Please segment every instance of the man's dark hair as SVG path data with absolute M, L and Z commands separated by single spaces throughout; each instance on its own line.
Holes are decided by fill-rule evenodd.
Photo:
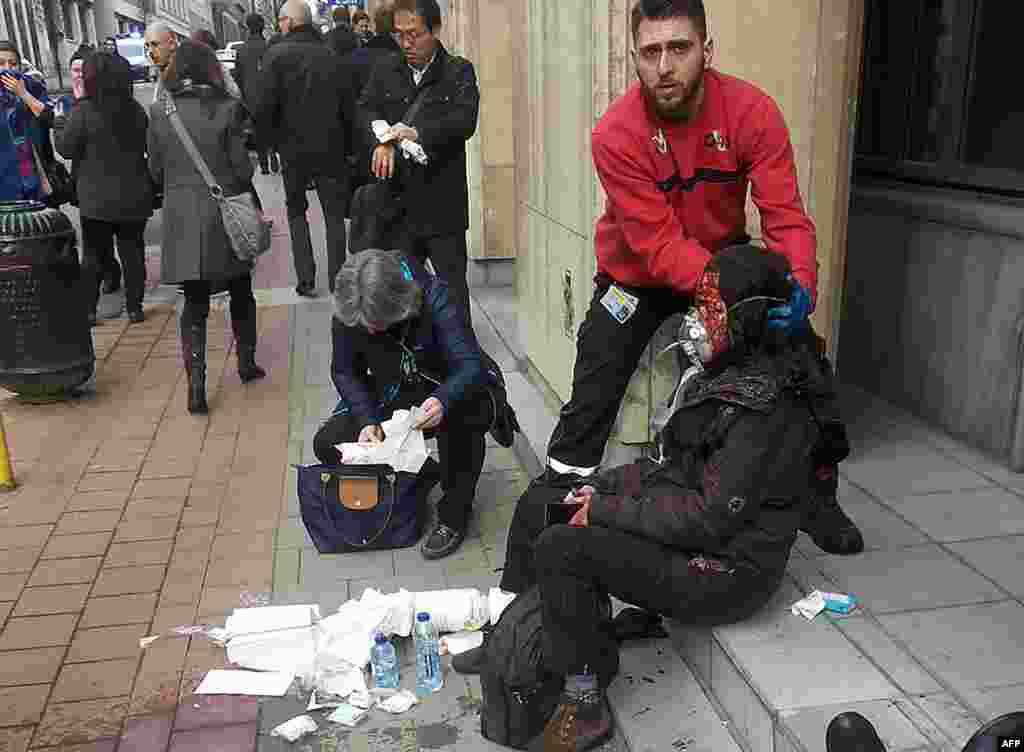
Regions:
M 137 121 L 132 115 L 132 108 L 137 107 L 133 99 L 130 65 L 126 59 L 107 50 L 102 50 L 88 53 L 83 59 L 83 81 L 85 94 L 92 102 L 103 121 L 106 129 L 113 134 L 116 143 L 124 150 L 143 149 L 145 142 L 144 132 L 137 129 Z
M 183 40 L 179 44 L 165 74 L 165 82 L 170 90 L 174 90 L 188 81 L 195 85 L 206 85 L 211 86 L 223 92 L 225 87 L 222 68 L 214 50 L 208 45 L 191 40 Z
M 663 19 L 677 17 L 685 17 L 691 20 L 702 38 L 707 39 L 707 29 L 706 14 L 703 0 L 637 0 L 633 7 L 631 15 L 632 40 L 636 42 L 639 26 L 642 21 L 648 19 Z
M 441 11 L 437 0 L 396 0 L 393 7 L 393 12 L 403 11 L 415 14 L 423 18 L 427 28 L 432 32 L 441 24 Z
M 246 16 L 245 21 L 245 25 L 249 32 L 254 35 L 263 33 L 265 26 L 265 20 L 262 15 L 255 13 L 251 13 Z
M 374 30 L 377 35 L 394 33 L 394 8 L 390 5 L 384 5 L 375 9 L 374 16 Z
M 0 43 L 0 51 L 5 52 L 13 52 L 17 57 L 20 64 L 21 58 L 20 52 L 17 46 L 12 42 L 8 40 L 2 40 Z
M 332 12 L 332 18 L 336 25 L 347 27 L 351 27 L 352 23 L 350 13 L 347 6 L 337 6 Z

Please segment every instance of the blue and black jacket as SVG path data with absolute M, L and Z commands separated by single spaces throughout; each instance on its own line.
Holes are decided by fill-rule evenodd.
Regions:
M 348 327 L 332 316 L 332 379 L 340 398 L 334 414 L 348 413 L 354 416 L 361 426 L 380 423 L 392 417 L 394 403 L 404 395 L 413 395 L 417 399 L 431 386 L 430 395 L 441 401 L 447 417 L 472 388 L 488 384 L 479 346 L 472 330 L 450 297 L 447 282 L 430 274 L 416 260 L 403 256 L 403 271 L 423 289 L 422 306 L 417 315 L 375 335 L 360 327 Z

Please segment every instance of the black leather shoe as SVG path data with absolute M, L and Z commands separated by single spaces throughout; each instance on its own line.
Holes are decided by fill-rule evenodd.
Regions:
M 486 650 L 485 646 L 481 645 L 454 656 L 452 658 L 451 665 L 453 670 L 460 674 L 471 675 L 480 674 L 486 664 Z
M 298 295 L 304 297 L 313 298 L 317 297 L 315 283 L 311 282 L 301 282 L 296 286 L 295 290 Z
M 806 532 L 820 549 L 834 555 L 853 555 L 861 553 L 864 549 L 864 539 L 856 524 L 844 513 L 837 500 L 838 479 L 834 478 L 818 479 L 811 489 L 811 498 L 807 500 L 799 528 Z
M 886 748 L 880 739 L 874 726 L 861 714 L 851 711 L 836 716 L 830 723 L 826 732 L 826 752 L 886 752 Z
M 137 310 L 133 311 L 128 311 L 128 319 L 131 324 L 141 323 L 145 321 L 145 316 L 142 310 Z
M 117 275 L 105 278 L 102 284 L 102 290 L 103 294 L 111 294 L 121 289 L 121 283 L 120 270 Z
M 443 558 L 455 552 L 465 538 L 465 532 L 454 529 L 442 523 L 438 523 L 427 537 L 421 547 L 421 552 L 425 559 L 431 560 Z

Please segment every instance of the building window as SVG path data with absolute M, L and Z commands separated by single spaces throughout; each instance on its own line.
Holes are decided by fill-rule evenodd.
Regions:
M 1024 196 L 1024 153 L 1018 140 L 1024 129 L 1024 108 L 1006 84 L 1006 56 L 1016 43 L 1015 4 L 983 0 L 868 0 L 862 81 L 855 164 L 856 175 L 885 176 L 918 183 L 968 188 Z
M 75 35 L 73 17 L 74 9 L 71 0 L 61 0 L 61 8 L 65 37 L 70 40 L 75 40 Z

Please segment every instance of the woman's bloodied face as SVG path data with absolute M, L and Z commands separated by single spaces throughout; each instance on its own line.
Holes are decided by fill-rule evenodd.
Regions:
M 708 270 L 702 275 L 695 292 L 694 303 L 685 316 L 679 332 L 679 338 L 683 345 L 684 350 L 694 363 L 710 363 L 729 348 L 728 319 L 727 307 L 721 296 L 719 288 L 719 275 L 717 271 Z
M 80 58 L 72 62 L 70 68 L 73 94 L 77 100 L 84 95 L 84 86 L 83 71 L 84 61 Z

